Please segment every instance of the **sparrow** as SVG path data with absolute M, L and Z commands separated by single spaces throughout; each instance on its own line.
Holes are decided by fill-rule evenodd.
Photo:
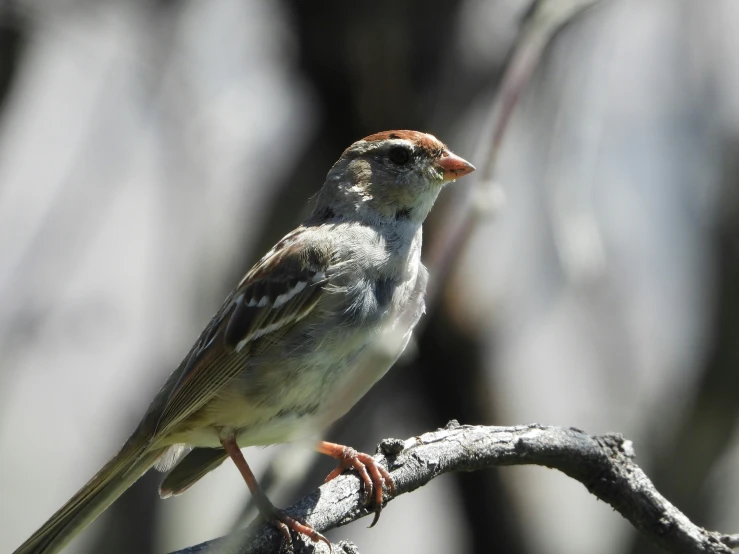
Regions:
M 241 451 L 243 447 L 287 442 L 315 434 L 346 413 L 392 366 L 404 349 L 423 311 L 428 274 L 421 261 L 422 225 L 444 185 L 474 170 L 474 166 L 455 154 L 432 135 L 416 131 L 402 130 L 376 133 L 352 144 L 331 168 L 306 221 L 282 238 L 240 281 L 152 401 L 144 417 L 122 448 L 98 473 L 17 550 L 14 554 L 48 554 L 58 552 L 151 467 L 170 472 L 159 487 L 162 498 L 179 494 L 230 457 L 242 475 L 263 518 L 277 527 L 289 544 L 290 530 L 330 544 L 318 531 L 275 508 L 259 486 Z M 394 494 L 393 478 L 371 457 L 346 446 L 320 441 L 316 450 L 340 461 L 327 481 L 352 468 L 359 472 L 367 503 L 374 502 L 376 523 L 383 500 L 383 484 Z

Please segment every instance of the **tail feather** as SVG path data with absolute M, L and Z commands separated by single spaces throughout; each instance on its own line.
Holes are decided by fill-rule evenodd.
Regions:
M 16 554 L 52 554 L 58 552 L 75 536 L 94 520 L 128 488 L 137 480 L 153 465 L 166 449 L 148 450 L 145 446 L 138 448 L 126 446 L 112 459 L 84 486 L 38 530 L 13 553 Z

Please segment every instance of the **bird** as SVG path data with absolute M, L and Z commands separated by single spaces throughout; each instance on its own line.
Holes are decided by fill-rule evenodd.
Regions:
M 162 498 L 179 494 L 230 457 L 246 482 L 261 516 L 278 529 L 289 544 L 291 530 L 316 541 L 330 542 L 312 527 L 285 514 L 269 501 L 246 461 L 240 448 L 288 442 L 315 435 L 346 413 L 397 361 L 423 312 L 428 273 L 421 260 L 422 226 L 444 185 L 476 169 L 431 134 L 407 129 L 375 133 L 351 144 L 331 168 L 306 220 L 283 238 L 249 270 L 221 306 L 192 347 L 155 396 L 138 426 L 117 454 L 19 548 L 14 554 L 52 554 L 60 551 L 151 467 L 168 472 L 159 489 Z M 394 484 L 390 473 L 370 456 L 346 446 L 320 441 L 315 449 L 340 461 L 327 481 L 352 468 L 359 472 L 366 504 L 375 503 L 375 523 L 383 503 L 383 485 L 394 495 Z

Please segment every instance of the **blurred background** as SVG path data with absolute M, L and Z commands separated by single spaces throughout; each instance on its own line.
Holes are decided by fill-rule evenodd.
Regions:
M 428 130 L 481 168 L 491 106 L 530 3 L 512 0 L 380 0 L 368 3 L 249 0 L 0 0 L 0 551 L 13 551 L 117 450 L 234 283 L 260 255 L 301 219 L 331 164 L 348 144 L 375 131 L 400 128 Z M 508 425 L 535 422 L 578 427 L 590 433 L 620 432 L 634 441 L 637 459 L 661 492 L 701 526 L 739 533 L 739 33 L 739 5 L 731 0 L 607 0 L 573 20 L 555 37 L 516 108 L 499 158 L 495 210 L 474 231 L 408 354 L 327 437 L 370 453 L 382 437 L 404 438 L 443 426 L 453 417 L 463 423 Z M 327 533 L 332 540 L 352 539 L 363 554 L 401 552 L 531 554 L 633 554 L 654 552 L 613 509 L 589 495 L 582 485 L 543 467 L 515 467 L 440 478 L 389 505 L 374 530 L 366 519 Z M 160 502 L 155 491 L 161 476 L 153 470 L 68 548 L 73 553 L 158 554 L 213 538 L 244 522 L 248 492 L 235 468 L 227 463 L 180 497 Z M 318 485 L 333 465 L 295 445 L 245 451 L 276 505 L 287 506 Z M 473 181 L 467 178 L 445 192 L 426 228 L 425 246 L 432 250 L 454 223 L 455 207 Z

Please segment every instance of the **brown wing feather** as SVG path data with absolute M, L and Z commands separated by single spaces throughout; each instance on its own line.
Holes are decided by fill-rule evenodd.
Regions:
M 309 245 L 299 239 L 303 231 L 299 228 L 284 239 L 251 269 L 206 328 L 177 373 L 176 380 L 162 406 L 156 427 L 156 434 L 163 434 L 201 408 L 245 368 L 252 348 L 262 352 L 274 344 L 275 340 L 312 311 L 324 293 L 330 254 L 325 245 Z

